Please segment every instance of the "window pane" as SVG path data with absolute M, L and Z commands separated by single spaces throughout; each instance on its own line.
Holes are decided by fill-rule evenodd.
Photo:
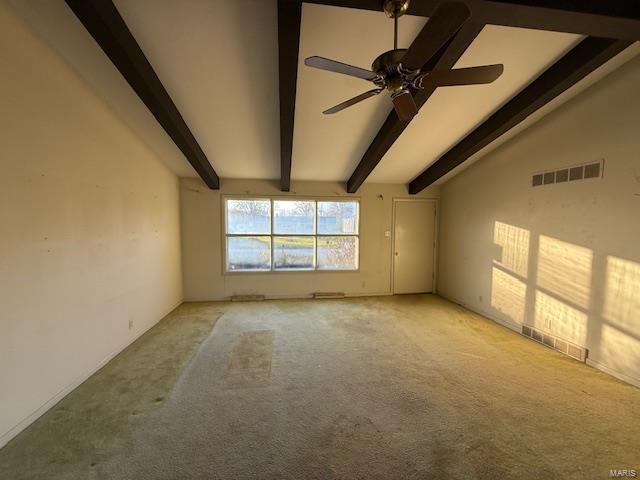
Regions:
M 274 268 L 277 270 L 300 269 L 314 269 L 314 237 L 274 237 Z
M 314 234 L 315 201 L 300 201 L 276 200 L 274 203 L 274 233 L 279 234 Z
M 348 202 L 318 202 L 318 233 L 331 234 L 358 234 L 358 202 L 350 201 Z
M 338 237 L 318 237 L 317 260 L 319 270 L 357 270 L 358 266 L 358 238 L 351 236 L 342 236 Z
M 230 200 L 226 201 L 227 214 L 227 218 L 226 222 L 227 226 L 227 233 L 234 234 L 270 234 L 270 200 Z
M 270 252 L 271 248 L 270 243 L 270 237 L 259 236 L 253 237 L 227 237 L 227 271 L 243 271 L 270 270 Z

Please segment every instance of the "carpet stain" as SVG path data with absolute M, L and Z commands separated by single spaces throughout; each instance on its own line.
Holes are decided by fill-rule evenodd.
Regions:
M 231 389 L 258 387 L 267 385 L 271 374 L 271 365 L 273 352 L 274 330 L 261 330 L 259 331 L 253 331 L 243 332 L 237 336 L 236 341 L 231 354 L 226 380 L 226 387 Z

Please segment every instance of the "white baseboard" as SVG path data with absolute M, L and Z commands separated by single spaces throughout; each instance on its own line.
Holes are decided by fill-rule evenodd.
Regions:
M 358 293 L 346 294 L 347 297 L 366 297 L 385 296 L 393 296 L 394 294 L 390 292 L 372 292 L 370 293 Z
M 438 295 L 471 311 L 478 314 L 483 316 L 497 323 L 518 333 L 521 333 L 522 326 L 520 324 L 510 321 L 498 318 L 491 313 L 479 308 L 469 305 L 462 301 L 457 299 L 454 297 L 441 292 L 437 292 L 437 296 Z
M 632 385 L 640 388 L 640 378 L 636 378 L 617 371 L 608 366 L 591 359 L 587 358 L 586 360 L 586 364 L 592 367 L 602 371 L 616 378 Z
M 229 298 L 221 297 L 187 297 L 182 301 L 185 303 L 199 303 L 216 302 L 220 302 L 231 301 L 230 296 Z
M 84 373 L 67 385 L 34 411 L 6 432 L 0 436 L 0 449 L 6 445 L 11 440 L 45 413 L 104 366 L 111 360 L 153 327 L 161 320 L 183 303 L 181 299 L 163 315 L 149 326 L 136 333 L 133 337 L 129 339 L 110 353 L 94 367 Z
M 313 299 L 313 293 L 308 294 L 286 295 L 266 295 L 264 300 L 281 300 L 304 299 Z M 207 298 L 196 297 L 192 298 L 185 298 L 184 302 L 188 303 L 191 302 L 195 303 L 202 302 L 218 302 L 231 301 L 231 297 L 211 297 Z M 345 297 L 364 297 L 387 296 L 392 296 L 394 293 L 386 292 L 367 292 L 363 293 L 345 293 Z

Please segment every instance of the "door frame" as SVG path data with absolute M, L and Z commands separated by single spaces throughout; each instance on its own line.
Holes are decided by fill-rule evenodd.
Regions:
M 396 207 L 398 203 L 416 202 L 429 203 L 433 203 L 435 208 L 434 229 L 433 265 L 433 287 L 432 292 L 434 295 L 437 291 L 438 265 L 438 238 L 439 216 L 439 199 L 435 198 L 420 198 L 392 197 L 392 231 L 391 254 L 391 274 L 390 276 L 391 294 L 395 296 L 395 245 L 396 223 Z

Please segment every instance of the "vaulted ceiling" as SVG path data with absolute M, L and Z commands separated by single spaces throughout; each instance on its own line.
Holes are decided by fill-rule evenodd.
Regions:
M 348 179 L 392 109 L 388 95 L 380 95 L 334 115 L 321 115 L 323 110 L 370 88 L 368 82 L 304 67 L 304 57 L 318 55 L 369 68 L 373 59 L 380 53 L 393 47 L 393 22 L 378 12 L 305 4 L 303 8 L 296 103 L 292 174 L 293 179 L 344 181 Z M 503 63 L 505 68 L 502 76 L 492 84 L 441 88 L 435 92 L 371 174 L 367 180 L 380 183 L 406 183 L 423 170 L 431 160 L 435 159 L 528 83 L 583 37 L 577 35 L 497 26 L 486 26 L 455 65 L 459 67 Z M 405 16 L 400 19 L 400 45 L 408 46 L 427 21 L 421 17 Z
M 284 160 L 291 159 L 291 180 L 348 181 L 352 192 L 364 181 L 383 183 L 412 183 L 412 191 L 442 177 L 550 101 L 567 98 L 638 53 L 638 44 L 617 55 L 640 36 L 640 16 L 636 8 L 622 8 L 622 2 L 612 1 L 610 11 L 594 2 L 583 2 L 582 10 L 566 21 L 561 1 L 556 3 L 558 16 L 549 16 L 549 8 L 536 10 L 540 17 L 547 15 L 549 25 L 534 29 L 506 15 L 501 7 L 533 8 L 546 2 L 533 0 L 501 1 L 469 0 L 476 28 L 450 59 L 450 66 L 463 67 L 496 63 L 504 63 L 504 74 L 491 85 L 439 88 L 429 97 L 411 123 L 399 125 L 387 94 L 382 94 L 332 116 L 322 115 L 323 110 L 372 87 L 366 81 L 304 67 L 304 58 L 315 54 L 366 68 L 378 54 L 393 47 L 393 23 L 380 11 L 373 10 L 377 1 L 341 0 L 301 2 L 294 0 L 191 0 L 114 0 L 114 5 L 133 38 L 104 47 L 110 35 L 118 35 L 116 28 L 104 29 L 105 13 L 81 10 L 96 0 L 39 2 L 35 0 L 15 0 L 14 7 L 74 67 L 173 171 L 182 176 L 202 176 L 212 189 L 218 187 L 211 172 L 222 178 L 280 179 L 288 168 Z M 428 20 L 426 16 L 408 15 L 400 18 L 400 47 L 408 47 Z M 130 64 L 136 60 L 131 42 L 136 42 L 148 62 L 147 70 L 136 71 Z M 572 54 L 556 72 L 547 73 L 547 85 L 530 85 L 554 64 Z M 624 39 L 583 43 L 596 33 Z M 111 61 L 126 75 L 139 76 L 127 83 Z M 414 2 L 422 8 L 437 5 L 437 1 Z M 552 88 L 549 82 L 561 83 L 567 77 L 565 88 Z M 282 17 L 282 8 L 293 8 L 293 15 Z M 282 67 L 286 61 L 295 62 L 286 74 Z M 281 11 L 279 54 L 278 7 Z M 299 25 L 299 45 L 296 40 L 295 22 Z M 431 166 L 431 173 L 419 175 Z

